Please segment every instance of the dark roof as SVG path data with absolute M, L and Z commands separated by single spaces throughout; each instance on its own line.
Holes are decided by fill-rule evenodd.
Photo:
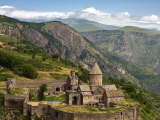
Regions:
M 117 90 L 116 86 L 114 85 L 101 85 L 102 88 L 106 90 Z
M 91 91 L 95 91 L 98 87 L 99 89 L 99 86 L 94 86 L 96 87 L 91 87 Z
M 102 74 L 102 73 L 97 63 L 95 63 L 91 69 L 89 73 L 90 74 Z
M 122 90 L 107 90 L 106 93 L 107 97 L 124 97 L 124 94 Z
M 88 85 L 79 85 L 80 90 L 83 91 L 91 91 L 90 88 L 90 86 Z

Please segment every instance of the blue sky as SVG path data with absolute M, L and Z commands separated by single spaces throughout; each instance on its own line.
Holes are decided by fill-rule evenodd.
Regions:
M 53 11 L 62 12 L 70 12 L 82 10 L 85 6 L 93 7 L 104 12 L 112 13 L 113 12 L 126 12 L 126 11 L 133 15 L 149 15 L 154 14 L 160 16 L 160 0 L 0 0 L 0 5 L 3 5 L 14 6 L 15 8 L 32 10 L 49 12 Z
M 80 1 L 74 0 L 0 0 L 0 14 L 19 19 L 22 19 L 28 21 L 33 21 L 33 22 L 39 19 L 43 19 L 47 21 L 50 21 L 55 19 L 56 18 L 60 18 L 64 19 L 69 18 L 78 18 L 85 19 L 101 23 L 103 24 L 107 24 L 121 26 L 125 26 L 129 25 L 132 26 L 136 26 L 146 28 L 151 28 L 160 30 L 160 0 L 78 0 Z

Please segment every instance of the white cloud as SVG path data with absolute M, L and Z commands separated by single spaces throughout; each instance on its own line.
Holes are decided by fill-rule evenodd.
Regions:
M 145 16 L 140 19 L 140 20 L 148 22 L 156 22 L 160 21 L 159 17 L 155 15 L 150 15 L 152 16 Z
M 78 18 L 85 19 L 101 23 L 103 24 L 121 26 L 127 26 L 127 25 L 131 26 L 135 26 L 145 28 L 157 29 L 160 30 L 160 19 L 159 17 L 155 15 L 143 16 L 134 16 L 130 15 L 127 11 L 122 13 L 109 13 L 103 12 L 92 7 L 89 7 L 77 12 L 66 12 L 68 13 L 60 12 L 43 12 L 27 10 L 18 9 L 12 6 L 0 6 L 0 14 L 19 19 L 28 20 L 34 22 L 32 21 L 39 20 L 50 21 L 57 18 L 63 18 L 61 19 L 72 18 Z

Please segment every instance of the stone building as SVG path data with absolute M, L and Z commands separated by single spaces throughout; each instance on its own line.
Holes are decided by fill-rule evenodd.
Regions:
M 16 79 L 12 78 L 8 78 L 7 81 L 7 89 L 20 88 L 37 87 L 41 85 L 42 84 L 48 84 L 46 85 L 51 86 L 54 87 L 45 92 L 48 94 L 52 94 L 58 92 L 65 92 L 66 98 L 66 104 L 71 105 L 81 105 L 99 107 L 108 107 L 114 104 L 113 101 L 124 101 L 124 95 L 122 90 L 117 90 L 116 86 L 114 85 L 102 85 L 102 73 L 97 63 L 95 63 L 89 73 L 89 85 L 82 85 L 80 80 L 76 75 L 74 70 L 71 70 L 70 75 L 67 79 L 56 80 L 44 81 L 40 81 L 16 82 Z M 140 108 L 130 108 L 130 110 L 126 111 L 122 110 L 115 114 L 113 113 L 77 113 L 65 112 L 57 109 L 50 104 L 48 103 L 29 102 L 29 93 L 32 93 L 35 97 L 37 94 L 37 90 L 30 90 L 27 94 L 26 96 L 14 96 L 9 94 L 5 94 L 4 99 L 4 104 L 6 108 L 23 108 L 23 115 L 31 115 L 35 114 L 40 117 L 41 115 L 50 114 L 52 120 L 105 120 L 103 119 L 112 120 L 139 120 L 140 116 Z
M 68 90 L 66 90 L 66 104 L 71 105 L 82 105 L 99 107 L 106 106 L 104 107 L 109 107 L 111 102 L 114 101 L 124 101 L 124 95 L 122 90 L 117 90 L 117 89 L 115 85 L 102 85 L 102 73 L 97 63 L 96 62 L 90 71 L 89 74 L 89 85 L 80 85 L 78 81 L 78 79 L 73 70 L 71 71 L 71 75 L 68 79 L 67 85 L 68 84 L 70 85 Z

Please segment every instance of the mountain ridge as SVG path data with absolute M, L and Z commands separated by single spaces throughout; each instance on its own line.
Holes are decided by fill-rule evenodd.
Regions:
M 79 33 L 68 25 L 61 22 L 57 22 L 39 23 L 30 23 L 19 21 L 18 20 L 3 16 L 0 16 L 1 17 L 0 22 L 0 32 L 11 36 L 11 34 L 14 36 L 18 35 L 19 38 L 25 39 L 30 42 L 39 47 L 43 50 L 47 51 L 46 52 L 59 54 L 61 57 L 75 63 L 76 65 L 80 64 L 81 65 L 85 68 L 89 70 L 95 61 L 98 61 L 98 63 L 105 77 L 113 76 L 119 78 L 123 78 L 123 77 L 132 82 L 135 84 L 140 84 L 142 88 L 143 86 L 151 91 L 158 92 L 160 91 L 159 84 L 160 83 L 155 80 L 153 80 L 151 86 L 148 85 L 150 81 L 136 79 L 140 76 L 146 76 L 146 75 L 142 73 L 142 75 L 137 74 L 139 75 L 134 74 L 135 70 L 132 70 L 132 68 L 137 67 L 137 69 L 144 71 L 149 74 L 152 78 L 153 74 L 153 71 L 148 69 L 145 71 L 145 68 L 128 62 L 118 56 L 118 54 L 111 53 L 107 51 L 102 50 L 96 46 L 86 38 L 81 36 Z

